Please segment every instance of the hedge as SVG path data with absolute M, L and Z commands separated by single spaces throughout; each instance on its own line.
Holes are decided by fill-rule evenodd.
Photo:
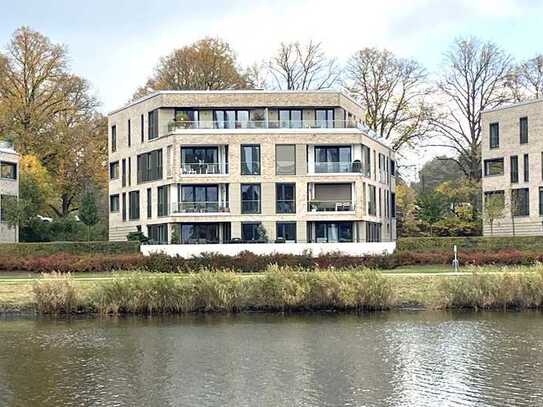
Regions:
M 457 245 L 459 251 L 492 251 L 508 249 L 509 250 L 532 251 L 543 251 L 543 236 L 518 236 L 512 237 L 424 237 L 402 238 L 398 239 L 397 244 L 397 251 L 402 252 L 411 252 L 416 251 L 421 252 L 442 251 L 453 252 L 453 245 Z
M 75 255 L 94 254 L 132 254 L 139 253 L 139 247 L 140 243 L 136 241 L 110 242 L 106 241 L 95 241 L 93 242 L 53 242 L 31 243 L 0 243 L 0 256 L 20 256 L 24 257 L 33 256 L 47 256 L 63 253 Z

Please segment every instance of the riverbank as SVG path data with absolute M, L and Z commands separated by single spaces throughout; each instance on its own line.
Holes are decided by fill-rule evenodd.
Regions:
M 53 274 L 36 277 L 27 274 L 0 276 L 0 312 L 77 313 L 119 314 L 125 313 L 146 314 L 208 312 L 279 311 L 316 311 L 320 310 L 355 311 L 413 308 L 438 309 L 472 308 L 477 309 L 540 308 L 543 303 L 543 265 L 536 266 L 500 268 L 494 267 L 470 268 L 460 273 L 452 273 L 447 268 L 412 268 L 388 273 L 365 269 L 302 271 L 295 268 L 271 266 L 263 273 L 241 273 L 201 271 L 197 273 L 165 274 L 144 272 L 86 273 L 69 275 Z

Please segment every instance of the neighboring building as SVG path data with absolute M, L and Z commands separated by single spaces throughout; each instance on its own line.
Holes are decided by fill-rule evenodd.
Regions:
M 18 174 L 19 155 L 16 153 L 11 144 L 4 141 L 0 141 L 0 242 L 18 242 L 18 227 L 10 227 L 5 223 L 3 205 L 8 199 L 17 199 L 19 187 Z
M 492 195 L 499 197 L 504 202 L 504 217 L 494 222 L 493 235 L 543 235 L 543 99 L 517 104 L 484 112 L 482 116 L 482 176 L 483 204 Z M 484 218 L 483 235 L 491 235 L 489 222 Z
M 395 164 L 393 152 L 379 140 L 370 136 L 360 123 L 362 108 L 350 98 L 337 91 L 159 91 L 109 114 L 109 194 L 110 204 L 109 231 L 111 240 L 125 240 L 129 232 L 140 230 L 157 243 L 171 242 L 175 227 L 181 243 L 220 243 L 261 240 L 264 228 L 270 242 L 367 242 L 390 241 L 395 239 Z

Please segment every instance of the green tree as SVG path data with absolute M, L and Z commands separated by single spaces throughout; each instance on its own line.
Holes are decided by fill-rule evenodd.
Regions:
M 84 194 L 79 208 L 79 219 L 87 226 L 88 230 L 88 241 L 90 241 L 90 233 L 91 227 L 97 224 L 99 220 L 98 215 L 98 211 L 94 194 L 91 190 L 87 190 Z
M 430 236 L 433 236 L 433 226 L 446 214 L 447 202 L 441 194 L 436 192 L 422 194 L 417 197 L 415 213 L 418 220 L 424 224 L 422 225 L 428 227 Z
M 494 222 L 498 219 L 503 217 L 505 208 L 504 201 L 504 195 L 501 196 L 494 194 L 485 197 L 484 208 L 484 218 L 488 223 L 490 227 L 491 235 L 493 235 Z
M 428 193 L 435 190 L 438 185 L 444 182 L 457 180 L 460 178 L 464 178 L 464 173 L 455 161 L 450 160 L 447 156 L 442 155 L 433 158 L 432 160 L 428 161 L 423 165 L 418 174 L 419 181 L 411 185 L 417 193 Z

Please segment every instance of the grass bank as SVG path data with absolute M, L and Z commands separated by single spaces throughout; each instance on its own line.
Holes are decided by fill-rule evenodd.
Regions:
M 440 309 L 470 308 L 475 309 L 510 309 L 541 308 L 543 301 L 543 265 L 530 267 L 496 268 L 492 267 L 474 268 L 461 274 L 443 273 L 386 273 L 365 269 L 302 271 L 296 268 L 271 266 L 264 272 L 254 274 L 201 270 L 196 273 L 164 274 L 136 272 L 81 277 L 55 273 L 32 279 L 16 278 L 0 283 L 0 306 L 5 310 L 34 310 L 40 313 L 69 313 L 82 312 L 104 314 L 149 314 L 205 312 L 284 311 L 316 311 L 321 310 L 352 311 L 380 310 L 413 307 Z

